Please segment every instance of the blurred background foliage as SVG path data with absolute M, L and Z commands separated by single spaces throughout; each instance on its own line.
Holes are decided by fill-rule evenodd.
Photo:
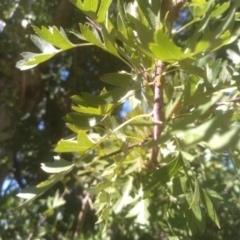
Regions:
M 31 70 L 22 72 L 15 68 L 15 64 L 20 58 L 20 53 L 26 51 L 37 52 L 36 47 L 32 43 L 29 36 L 34 33 L 30 25 L 63 27 L 66 32 L 78 28 L 78 23 L 86 21 L 86 17 L 67 0 L 1 0 L 0 5 L 0 194 L 0 238 L 4 240 L 13 239 L 73 239 L 76 231 L 80 227 L 83 235 L 76 239 L 102 239 L 99 225 L 95 225 L 96 217 L 93 208 L 87 212 L 83 226 L 78 225 L 78 219 L 86 194 L 83 189 L 93 180 L 86 174 L 80 180 L 75 177 L 75 170 L 68 175 L 64 183 L 59 183 L 41 197 L 32 203 L 30 208 L 13 211 L 22 201 L 15 195 L 24 187 L 38 184 L 48 176 L 40 168 L 40 163 L 52 161 L 54 154 L 52 150 L 58 140 L 69 134 L 68 130 L 60 119 L 70 111 L 71 105 L 70 96 L 84 92 L 98 94 L 104 87 L 108 89 L 112 87 L 99 80 L 104 73 L 116 72 L 122 70 L 129 71 L 128 67 L 111 55 L 94 46 L 83 48 L 76 48 L 63 53 Z M 196 231 L 191 238 L 184 227 L 186 218 L 182 218 L 185 209 L 178 209 L 174 199 L 175 190 L 170 187 L 165 191 L 160 191 L 156 197 L 150 201 L 150 226 L 143 229 L 134 223 L 131 218 L 122 220 L 126 213 L 121 213 L 111 217 L 106 239 L 122 239 L 126 240 L 139 239 L 175 239 L 168 237 L 176 235 L 183 239 L 240 239 L 240 233 L 238 228 L 240 223 L 240 180 L 237 167 L 230 162 L 229 157 L 222 154 L 217 155 L 200 148 L 195 150 L 201 161 L 194 162 L 194 169 L 201 174 L 200 183 L 216 191 L 214 200 L 221 225 L 221 229 L 217 228 L 209 218 L 205 218 L 206 230 L 203 234 Z M 237 51 L 237 44 L 233 43 L 215 53 L 224 60 L 228 60 L 227 50 Z M 175 26 L 177 29 L 190 20 L 187 12 L 183 9 Z M 174 40 L 180 45 L 193 31 L 194 25 Z M 77 41 L 73 35 L 69 35 L 72 42 Z M 59 207 L 54 206 L 54 199 L 58 201 Z M 71 155 L 65 154 L 65 159 L 70 159 Z M 166 211 L 170 204 L 172 211 Z M 112 11 L 116 11 L 113 4 Z M 222 3 L 227 1 L 218 1 Z

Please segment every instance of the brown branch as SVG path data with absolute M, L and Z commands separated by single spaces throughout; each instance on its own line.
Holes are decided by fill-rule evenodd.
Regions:
M 74 234 L 74 238 L 76 238 L 80 236 L 82 232 L 84 221 L 87 214 L 89 210 L 94 210 L 92 202 L 90 195 L 86 192 L 81 196 L 80 195 L 81 203 L 82 203 L 81 210 L 79 213 L 77 223 L 76 229 Z
M 153 116 L 153 120 L 155 123 L 159 123 L 164 121 L 163 106 L 164 108 L 163 95 L 163 88 L 164 80 L 162 76 L 161 76 L 163 69 L 163 65 L 160 59 L 157 63 L 155 72 L 154 81 L 154 97 Z M 159 151 L 159 150 L 158 146 L 152 147 L 152 151 L 150 161 L 148 164 L 148 168 L 153 169 L 156 167 L 157 163 L 157 158 Z M 155 124 L 153 130 L 153 140 L 157 140 L 161 135 L 162 131 L 162 126 L 159 124 Z

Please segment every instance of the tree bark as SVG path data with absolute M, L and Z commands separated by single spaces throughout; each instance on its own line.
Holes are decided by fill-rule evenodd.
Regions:
M 10 76 L 1 78 L 1 81 L 4 81 L 3 86 L 0 86 L 0 90 L 7 88 L 11 90 L 21 103 L 16 106 L 14 106 L 16 111 L 19 113 L 31 113 L 36 108 L 43 97 L 44 93 L 45 84 L 45 80 L 42 79 L 42 74 L 48 72 L 48 64 L 44 63 L 38 66 L 31 71 L 24 71 L 22 72 L 14 67 L 16 63 L 19 58 L 19 52 L 22 52 L 27 49 L 22 49 L 22 50 L 17 47 L 18 50 L 12 58 L 11 57 L 12 61 L 10 63 L 3 60 L 0 61 L 0 68 L 11 65 L 12 72 Z M 4 105 L 0 106 L 0 143 L 11 139 L 16 131 L 16 125 L 13 121 L 9 114 L 8 108 Z M 53 18 L 53 25 L 60 27 L 60 26 L 65 27 L 68 23 L 72 13 L 73 5 L 67 0 L 60 0 L 55 16 Z M 13 164 L 14 152 L 16 152 L 12 149 L 3 149 L 0 144 L 0 159 L 5 157 L 9 160 L 3 165 L 0 160 L 0 190 L 1 191 L 4 180 L 7 175 L 9 170 L 7 166 L 11 166 Z M 10 44 L 18 46 L 22 46 L 17 42 L 19 39 L 16 33 L 12 32 L 12 27 L 7 24 L 4 29 L 4 33 L 11 39 L 16 39 Z M 16 18 L 18 9 L 13 13 L 12 17 L 17 19 L 12 20 L 18 23 L 19 19 Z M 4 130 L 6 127 L 12 130 L 5 132 Z M 29 9 L 27 10 L 31 11 L 31 5 L 28 4 Z M 27 2 L 20 1 L 19 5 Z M 20 173 L 20 168 L 16 170 Z

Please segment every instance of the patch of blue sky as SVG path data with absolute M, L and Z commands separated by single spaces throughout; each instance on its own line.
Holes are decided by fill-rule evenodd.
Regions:
M 66 81 L 69 76 L 70 72 L 68 70 L 64 69 L 60 69 L 59 74 L 60 74 L 60 78 L 62 81 Z
M 119 112 L 119 115 L 122 119 L 126 117 L 127 113 L 128 113 L 132 111 L 129 101 L 129 99 L 127 99 L 124 103 L 122 107 Z

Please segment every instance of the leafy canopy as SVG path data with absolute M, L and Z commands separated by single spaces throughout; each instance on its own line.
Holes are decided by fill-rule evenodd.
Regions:
M 190 236 L 197 232 L 204 232 L 206 224 L 205 212 L 220 229 L 220 225 L 215 202 L 221 198 L 219 194 L 204 187 L 205 177 L 197 166 L 206 160 L 205 153 L 209 152 L 212 157 L 227 155 L 231 159 L 236 159 L 240 145 L 239 138 L 239 105 L 237 104 L 239 83 L 239 64 L 230 64 L 215 56 L 217 50 L 235 41 L 240 36 L 240 30 L 237 24 L 240 18 L 238 11 L 239 1 L 227 1 L 219 5 L 216 1 L 190 1 L 181 6 L 188 16 L 187 21 L 175 30 L 170 21 L 171 11 L 163 11 L 165 1 L 154 0 L 150 1 L 140 0 L 124 4 L 118 1 L 116 14 L 111 8 L 112 0 L 84 0 L 70 0 L 76 7 L 87 15 L 88 22 L 79 24 L 79 29 L 71 32 L 78 38 L 80 43 L 76 44 L 71 43 L 63 29 L 54 27 L 33 27 L 36 35 L 30 37 L 42 53 L 22 53 L 23 59 L 16 64 L 22 71 L 31 68 L 66 50 L 91 44 L 103 49 L 121 60 L 130 67 L 131 72 L 106 73 L 101 79 L 113 87 L 109 90 L 103 89 L 99 95 L 84 93 L 72 97 L 73 104 L 72 111 L 64 119 L 68 128 L 74 133 L 59 141 L 53 150 L 57 153 L 74 153 L 72 164 L 62 158 L 42 165 L 42 170 L 50 174 L 49 179 L 34 187 L 26 188 L 18 195 L 26 200 L 22 206 L 39 196 L 58 181 L 62 181 L 73 168 L 78 169 L 77 177 L 90 173 L 92 177 L 89 183 L 95 179 L 96 184 L 86 190 L 96 195 L 95 206 L 98 216 L 98 223 L 103 222 L 105 230 L 111 215 L 126 212 L 126 218 L 134 217 L 135 223 L 148 226 L 151 218 L 149 207 L 152 199 L 157 198 L 160 193 L 165 194 L 168 204 L 164 204 L 164 211 L 170 213 L 170 217 L 162 219 L 162 228 L 166 222 L 174 227 L 176 233 L 181 231 L 181 226 L 175 226 L 171 219 L 185 219 L 184 228 Z M 156 92 L 159 88 L 163 95 L 159 101 L 163 116 L 160 121 L 153 120 Z M 132 110 L 124 120 L 113 114 L 127 99 Z M 150 167 L 152 149 L 157 149 L 157 165 Z M 162 65 L 162 71 L 155 81 L 156 70 L 160 61 Z M 152 137 L 156 128 L 161 130 L 157 138 Z M 174 41 L 177 36 L 185 36 L 182 40 Z M 190 28 L 192 35 L 185 34 Z

